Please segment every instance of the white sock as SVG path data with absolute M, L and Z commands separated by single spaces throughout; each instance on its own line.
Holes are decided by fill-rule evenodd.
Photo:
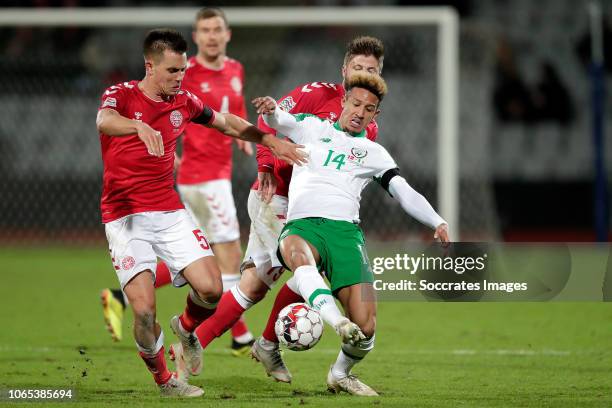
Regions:
M 350 373 L 351 369 L 367 355 L 374 347 L 375 335 L 370 338 L 367 338 L 360 341 L 355 345 L 343 344 L 336 361 L 332 367 L 332 373 L 336 379 L 346 378 Z
M 291 276 L 285 283 L 290 290 L 297 294 L 300 294 L 299 289 L 297 286 L 297 282 L 294 276 Z
M 239 336 L 235 337 L 234 338 L 235 341 L 239 343 L 244 344 L 248 343 L 254 339 L 254 337 L 250 331 L 247 331 L 247 332 Z
M 310 304 L 312 308 L 318 311 L 321 315 L 322 319 L 334 328 L 341 320 L 345 319 L 336 304 L 331 291 L 328 287 L 315 266 L 307 266 L 299 266 L 294 272 L 294 276 L 300 295 Z
M 240 280 L 241 276 L 241 275 L 237 274 L 227 275 L 223 274 L 222 277 L 223 293 L 227 292 L 229 290 L 233 287 L 237 285 Z
M 143 353 L 147 355 L 152 356 L 156 355 L 164 345 L 164 336 L 163 331 L 160 331 L 160 334 L 155 343 L 155 344 L 149 346 L 145 346 L 141 345 L 137 342 L 136 343 L 138 350 Z
M 254 304 L 252 300 L 245 295 L 240 289 L 238 284 L 234 284 L 229 290 L 231 295 L 236 301 L 245 311 L 250 308 Z M 254 338 L 253 334 L 249 330 L 247 332 L 239 336 L 232 338 L 237 342 L 245 344 L 253 340 Z M 243 317 L 241 316 L 239 321 L 243 321 Z
M 234 298 L 239 305 L 246 310 L 253 306 L 254 302 L 243 293 L 240 289 L 238 285 L 234 285 L 230 290 L 231 293 Z

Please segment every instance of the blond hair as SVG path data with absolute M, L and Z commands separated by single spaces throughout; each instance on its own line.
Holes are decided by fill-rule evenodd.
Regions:
M 360 88 L 365 89 L 375 95 L 379 99 L 379 103 L 382 101 L 387 92 L 387 86 L 383 78 L 377 75 L 370 74 L 362 72 L 360 72 L 353 75 L 345 81 L 345 89 L 348 93 L 351 89 L 356 88 Z

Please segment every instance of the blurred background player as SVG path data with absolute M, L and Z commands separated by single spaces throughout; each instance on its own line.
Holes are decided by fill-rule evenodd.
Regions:
M 276 256 L 279 235 L 286 221 L 288 188 L 292 172 L 292 166 L 281 160 L 276 160 L 267 148 L 257 146 L 258 178 L 253 185 L 248 198 L 248 209 L 251 225 L 248 245 L 242 267 L 240 283 L 224 294 L 214 315 L 195 330 L 203 348 L 227 331 L 240 317 L 242 313 L 263 298 L 283 272 L 281 265 Z M 279 107 L 289 112 L 307 112 L 334 123 L 342 110 L 341 101 L 345 92 L 342 84 L 314 82 L 301 85 L 279 100 Z M 268 374 L 280 382 L 291 382 L 291 375 L 282 362 L 274 329 L 274 323 L 279 311 L 286 305 L 303 300 L 290 279 L 279 291 L 266 328 L 261 339 L 255 342 L 252 349 L 253 356 L 262 362 Z M 384 55 L 384 44 L 377 38 L 362 36 L 352 40 L 347 46 L 341 71 L 343 80 L 356 72 L 381 73 Z M 367 127 L 367 138 L 376 140 L 378 130 L 377 124 L 373 120 Z M 257 126 L 275 134 L 274 129 L 268 128 L 260 118 Z
M 235 140 L 239 148 L 247 155 L 253 155 L 252 145 L 248 142 L 231 138 L 214 129 L 191 124 L 187 126 L 183 139 L 182 157 L 177 159 L 178 170 L 177 183 L 181 199 L 205 233 L 211 245 L 222 273 L 223 291 L 227 291 L 238 282 L 241 259 L 240 234 L 231 184 L 232 164 L 232 141 Z M 227 45 L 231 38 L 231 32 L 225 13 L 219 8 L 207 7 L 200 10 L 196 15 L 192 37 L 198 49 L 197 55 L 189 59 L 182 87 L 198 97 L 214 110 L 224 113 L 233 113 L 243 118 L 247 116 L 243 93 L 244 70 L 240 62 L 226 56 Z M 108 328 L 115 340 L 121 339 L 122 319 L 125 302 L 119 290 L 105 289 L 102 293 L 102 303 Z M 234 355 L 247 354 L 254 338 L 241 317 L 232 327 L 232 351 Z M 157 266 L 156 288 L 170 283 L 170 276 L 167 266 L 161 262 Z
M 201 349 L 192 332 L 200 323 L 213 314 L 222 292 L 220 271 L 206 238 L 186 211 L 174 188 L 174 158 L 177 141 L 189 122 L 212 126 L 228 135 L 267 144 L 291 161 L 300 157 L 295 145 L 266 134 L 241 118 L 231 114 L 216 113 L 188 91 L 180 90 L 187 64 L 187 43 L 176 30 L 159 29 L 148 32 L 143 45 L 146 75 L 142 81 L 123 82 L 107 89 L 102 96 L 96 122 L 99 133 L 104 167 L 101 212 L 113 264 L 122 289 L 132 306 L 134 318 L 134 335 L 139 353 L 159 387 L 161 394 L 192 397 L 203 395 L 203 390 L 178 380 L 167 368 L 164 353 L 164 335 L 157 320 L 154 284 L 157 259 L 163 259 L 169 269 L 174 286 L 182 286 L 188 283 L 191 287 L 183 314 L 172 317 L 171 326 L 181 343 L 188 369 L 197 371 L 201 363 Z
M 372 285 L 373 277 L 368 260 L 363 233 L 359 225 L 359 211 L 362 190 L 374 179 L 399 202 L 404 210 L 422 223 L 435 230 L 434 237 L 448 243 L 448 225 L 435 211 L 423 196 L 413 189 L 400 174 L 398 166 L 383 146 L 366 139 L 364 130 L 379 112 L 380 103 L 388 90 L 384 81 L 379 75 L 359 73 L 345 80 L 346 93 L 343 99 L 343 109 L 337 121 L 332 124 L 313 115 L 305 114 L 292 115 L 278 108 L 272 97 L 255 98 L 254 104 L 268 125 L 297 143 L 304 144 L 309 152 L 309 163 L 305 166 L 294 170 L 290 186 L 287 222 L 279 237 L 279 253 L 285 266 L 293 272 L 293 279 L 300 294 L 342 338 L 343 343 L 336 362 L 330 369 L 327 378 L 328 389 L 333 392 L 343 391 L 360 396 L 377 396 L 376 392 L 351 373 L 353 366 L 362 360 L 374 347 L 376 323 L 376 296 Z M 319 270 L 324 271 L 331 287 L 331 291 L 321 276 Z M 342 304 L 346 317 L 341 312 L 334 301 L 336 297 Z

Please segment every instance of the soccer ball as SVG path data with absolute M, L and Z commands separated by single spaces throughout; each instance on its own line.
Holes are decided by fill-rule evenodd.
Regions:
M 303 303 L 293 303 L 282 309 L 279 314 L 275 324 L 275 332 L 280 342 L 289 349 L 295 351 L 302 351 L 307 350 L 315 346 L 321 338 L 323 330 L 323 323 L 318 312 L 312 309 L 307 305 Z

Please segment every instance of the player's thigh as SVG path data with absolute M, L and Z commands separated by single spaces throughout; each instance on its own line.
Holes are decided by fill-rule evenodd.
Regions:
M 283 266 L 291 270 L 303 265 L 312 265 L 325 267 L 327 257 L 327 245 L 325 236 L 320 233 L 321 226 L 325 220 L 321 218 L 307 218 L 289 221 L 285 226 L 279 237 L 279 253 Z
M 232 193 L 231 180 L 221 179 L 223 180 L 213 180 L 198 184 L 192 185 L 178 185 L 179 191 L 186 206 L 193 216 L 195 220 L 204 230 L 210 242 L 215 244 L 236 241 L 240 238 L 239 226 L 234 199 Z
M 200 261 L 197 265 L 215 265 L 210 273 L 220 274 L 209 243 L 203 232 L 195 223 L 186 210 L 178 210 L 177 211 L 159 212 L 155 220 L 155 243 L 153 247 L 157 256 L 163 260 L 169 268 L 174 286 L 182 286 L 188 282 L 183 272 L 187 267 L 203 258 L 212 258 L 206 262 Z
M 151 280 L 151 284 L 154 280 L 154 274 L 156 269 L 157 257 L 153 247 L 155 237 L 152 228 L 152 217 L 151 213 L 140 213 L 126 216 L 105 224 L 105 231 L 109 246 L 109 251 L 113 265 L 122 289 L 135 277 L 143 271 L 149 270 L 153 273 L 147 275 Z
M 321 224 L 318 233 L 324 238 L 326 254 L 325 261 L 322 265 L 329 281 L 332 292 L 335 293 L 342 288 L 364 283 L 373 283 L 373 276 L 368 259 L 363 234 L 360 228 L 356 225 L 342 221 L 327 220 Z
M 287 198 L 282 196 L 274 195 L 270 203 L 264 203 L 253 189 L 249 195 L 247 208 L 251 220 L 251 224 L 248 243 L 241 270 L 244 271 L 255 267 L 256 277 L 246 277 L 250 281 L 258 279 L 271 289 L 284 271 L 277 256 L 278 238 L 285 224 L 287 205 Z
M 221 276 L 221 272 L 216 261 L 216 257 L 211 256 L 209 257 L 199 258 L 190 264 L 183 270 L 182 275 L 192 288 L 197 292 L 200 297 L 209 302 L 216 302 L 221 297 L 223 290 L 223 286 Z
M 316 266 L 320 258 L 318 250 L 305 237 L 295 234 L 291 234 L 283 237 L 279 243 L 279 249 L 285 263 L 289 269 L 293 271 L 299 266 L 308 265 Z
M 348 318 L 360 327 L 366 336 L 370 337 L 374 334 L 376 327 L 376 315 L 377 305 L 373 285 L 370 283 L 360 283 L 339 289 L 336 295 L 341 303 Z

